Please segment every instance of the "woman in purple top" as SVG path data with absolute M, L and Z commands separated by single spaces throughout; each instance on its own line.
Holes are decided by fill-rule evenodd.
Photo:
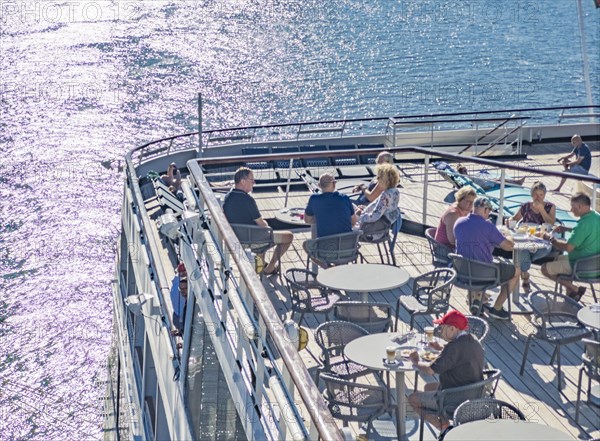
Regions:
M 535 224 L 539 225 L 545 223 L 554 225 L 556 218 L 556 206 L 550 202 L 544 200 L 547 192 L 546 187 L 542 182 L 538 181 L 532 185 L 531 191 L 532 201 L 524 203 L 516 214 L 512 218 L 512 220 Z M 530 292 L 530 287 L 529 275 L 528 271 L 531 266 L 531 262 L 546 256 L 551 251 L 543 247 L 532 254 L 527 250 L 519 251 L 519 255 L 518 259 L 520 264 L 523 291 Z

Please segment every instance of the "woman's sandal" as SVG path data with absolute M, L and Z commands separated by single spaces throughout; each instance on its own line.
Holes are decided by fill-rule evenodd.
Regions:
M 263 274 L 266 276 L 271 276 L 277 274 L 279 274 L 279 270 L 280 270 L 279 266 L 275 266 L 275 267 L 272 272 L 263 271 Z
M 586 289 L 586 287 L 579 287 L 577 291 L 575 291 L 568 293 L 568 296 L 577 302 L 579 302 L 581 298 L 585 293 Z
M 530 277 L 528 276 L 525 278 L 522 277 L 522 287 L 525 292 L 530 292 L 531 290 L 530 281 Z

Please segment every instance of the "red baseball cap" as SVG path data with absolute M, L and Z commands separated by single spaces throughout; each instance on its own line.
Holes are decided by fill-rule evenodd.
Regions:
M 460 330 L 466 330 L 468 327 L 468 321 L 464 314 L 456 310 L 451 310 L 439 319 L 434 319 L 432 323 L 438 324 L 451 325 L 455 327 Z

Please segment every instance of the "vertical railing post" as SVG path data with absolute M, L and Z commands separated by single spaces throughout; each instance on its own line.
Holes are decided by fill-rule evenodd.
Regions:
M 506 174 L 506 170 L 505 168 L 501 168 L 501 178 L 499 200 L 500 198 L 499 207 L 499 212 L 497 218 L 496 224 L 498 225 L 502 225 L 503 221 L 504 201 L 505 179 Z
M 198 95 L 198 129 L 199 143 L 198 156 L 200 159 L 203 155 L 202 136 L 203 129 L 202 112 L 202 95 L 200 92 Z
M 426 155 L 424 161 L 424 173 L 423 196 L 422 223 L 425 227 L 427 224 L 426 220 L 427 218 L 427 214 L 428 192 L 428 172 L 430 157 L 430 155 Z

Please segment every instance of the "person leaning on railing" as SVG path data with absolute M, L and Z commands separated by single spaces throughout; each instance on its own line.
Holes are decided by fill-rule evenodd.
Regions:
M 590 148 L 582 141 L 581 135 L 576 134 L 571 137 L 571 143 L 574 149 L 568 154 L 558 159 L 557 162 L 561 163 L 564 167 L 564 171 L 571 173 L 582 175 L 588 175 L 591 167 L 591 162 L 592 160 Z M 551 191 L 559 192 L 566 181 L 566 178 L 561 178 L 561 181 L 558 187 Z M 573 161 L 569 161 L 569 159 L 574 156 L 576 157 Z
M 600 214 L 591 209 L 591 200 L 585 193 L 577 193 L 571 197 L 571 211 L 575 217 L 579 217 L 576 226 L 572 229 L 562 226 L 555 227 L 554 231 L 560 233 L 567 231 L 573 232 L 567 241 L 556 239 L 552 233 L 545 233 L 544 238 L 551 241 L 554 248 L 562 251 L 566 251 L 567 255 L 558 256 L 556 260 L 542 265 L 541 270 L 544 275 L 552 280 L 556 281 L 558 275 L 568 275 L 572 274 L 574 262 L 579 259 L 600 254 Z M 578 287 L 571 281 L 558 278 L 558 283 L 566 287 L 568 296 L 579 302 L 586 291 L 586 287 Z

